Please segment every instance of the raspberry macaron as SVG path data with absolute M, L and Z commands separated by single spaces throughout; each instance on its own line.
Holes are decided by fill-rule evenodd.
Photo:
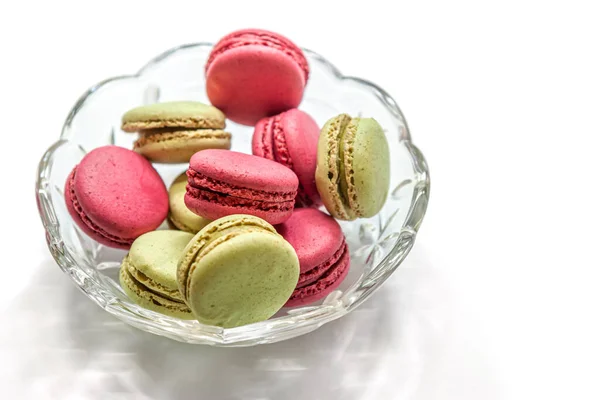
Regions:
M 295 250 L 299 259 L 300 267 L 300 276 L 296 288 L 285 306 L 290 307 L 306 305 L 322 299 L 335 290 L 342 282 L 348 273 L 350 265 L 349 250 L 340 226 L 334 218 L 314 208 L 296 209 L 291 217 L 284 223 L 276 227 L 277 231 L 290 243 Z
M 315 174 L 317 159 L 317 150 L 320 128 L 313 118 L 305 112 L 298 109 L 291 109 L 275 116 L 263 118 L 256 124 L 252 140 L 252 154 L 273 160 L 291 169 L 298 176 L 299 182 L 298 195 L 296 199 L 296 206 L 319 206 L 321 202 L 315 181 Z
M 274 115 L 296 107 L 300 104 L 309 75 L 308 63 L 301 49 L 284 36 L 269 31 L 256 29 L 244 29 L 232 33 L 222 38 L 214 47 L 210 54 L 205 67 L 207 94 L 211 104 L 223 111 L 228 118 L 235 122 L 245 125 L 255 125 L 258 120 L 264 117 Z
M 273 161 L 247 154 L 225 150 L 209 149 L 197 153 L 191 158 L 189 168 L 187 172 L 188 182 L 184 199 L 186 206 L 194 213 L 210 220 L 215 220 L 222 217 L 234 214 L 243 214 L 252 215 L 263 219 L 272 224 L 278 224 L 287 220 L 292 214 L 298 187 L 298 178 L 291 170 Z
M 87 153 L 78 165 L 71 172 L 65 184 L 65 200 L 68 211 L 76 224 L 89 236 L 98 242 L 107 246 L 116 248 L 129 249 L 136 238 L 145 233 L 157 229 L 167 216 L 169 205 L 167 190 L 160 176 L 148 160 L 136 152 L 117 146 L 104 146 Z

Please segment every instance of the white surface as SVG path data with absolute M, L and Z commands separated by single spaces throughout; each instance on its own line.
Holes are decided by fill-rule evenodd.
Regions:
M 17 2 L 0 5 L 2 47 L 1 102 L 4 148 L 1 164 L 4 215 L 0 339 L 0 383 L 4 399 L 144 399 L 148 398 L 267 399 L 599 399 L 600 347 L 599 296 L 598 223 L 600 73 L 598 12 L 596 2 L 503 1 L 387 2 L 371 0 L 367 2 L 304 2 L 290 14 L 284 11 L 284 2 L 211 2 L 111 2 Z M 155 54 L 181 43 L 216 39 L 231 30 L 248 26 L 261 27 L 281 32 L 303 46 L 320 52 L 346 73 L 370 79 L 388 90 L 404 110 L 416 142 L 429 161 L 432 175 L 432 200 L 416 246 L 406 261 L 412 268 L 395 276 L 360 310 L 307 336 L 279 344 L 245 349 L 221 349 L 184 345 L 136 331 L 104 313 L 78 292 L 53 262 L 47 250 L 34 199 L 34 178 L 38 159 L 58 135 L 67 111 L 85 89 L 108 76 L 134 72 Z

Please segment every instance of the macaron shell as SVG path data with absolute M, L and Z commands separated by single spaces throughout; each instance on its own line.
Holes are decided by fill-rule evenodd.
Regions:
M 317 151 L 320 129 L 315 120 L 308 114 L 298 109 L 294 109 L 282 114 L 281 124 L 288 150 L 294 167 L 293 169 L 298 178 L 305 196 L 309 199 L 316 205 L 320 205 L 320 198 L 316 187 L 315 174 L 317 159 Z
M 307 305 L 324 298 L 339 287 L 347 275 L 350 267 L 350 260 L 349 251 L 346 249 L 341 258 L 335 265 L 331 267 L 327 273 L 326 273 L 314 283 L 295 290 L 289 300 L 286 302 L 285 307 L 294 307 Z
M 162 179 L 147 159 L 134 152 L 117 146 L 106 146 L 92 150 L 78 165 L 74 179 L 74 192 L 81 206 L 86 214 L 92 221 L 110 234 L 125 238 L 136 238 L 142 234 L 155 229 L 164 221 L 168 212 L 168 194 Z
M 73 186 L 73 180 L 77 167 L 75 167 L 70 174 L 65 183 L 64 192 L 66 206 L 70 215 L 79 228 L 88 236 L 101 244 L 109 247 L 125 249 L 129 249 L 133 241 L 133 238 L 126 238 L 114 237 L 103 230 L 91 221 L 84 215 L 82 215 L 83 211 L 75 209 L 75 200 Z
M 201 323 L 229 328 L 235 327 L 265 320 L 274 315 L 287 301 L 295 288 L 299 274 L 298 260 L 292 247 L 278 235 L 266 232 L 249 232 L 225 239 L 221 238 L 221 243 L 206 253 L 191 271 L 190 284 L 187 302 L 197 318 Z
M 344 236 L 340 226 L 336 220 L 330 216 L 314 208 L 300 208 L 295 210 L 292 216 L 285 222 L 275 227 L 277 231 L 292 245 L 298 255 L 300 267 L 300 272 L 304 273 L 323 263 L 327 262 L 336 252 L 340 247 L 344 240 Z
M 176 274 L 178 264 L 185 248 L 194 236 L 192 233 L 170 230 L 159 230 L 146 233 L 137 238 L 132 245 L 127 257 L 132 266 L 144 275 L 150 280 L 170 290 L 178 290 Z
M 215 107 L 198 102 L 186 101 L 169 102 L 155 103 L 134 108 L 125 113 L 122 118 L 122 129 L 127 132 L 135 132 L 139 130 L 172 127 L 202 128 L 221 129 L 225 128 L 225 115 L 220 110 Z
M 202 129 L 198 130 L 178 131 L 166 133 L 157 133 L 143 136 L 136 142 L 134 150 L 151 161 L 162 163 L 187 163 L 195 153 L 202 150 L 211 149 L 229 149 L 231 146 L 231 134 L 220 130 Z
M 74 169 L 72 189 L 65 197 L 69 211 L 73 215 L 73 205 L 76 200 L 86 218 L 108 235 L 131 241 L 142 234 L 156 229 L 166 218 L 169 206 L 167 190 L 160 176 L 149 161 L 137 153 L 118 146 L 103 146 L 90 151 Z M 83 225 L 81 217 L 73 219 L 86 233 L 90 234 L 90 226 Z M 103 239 L 101 243 L 113 247 L 129 248 L 129 245 L 119 245 Z M 98 239 L 98 231 L 90 237 Z
M 274 32 L 262 29 L 250 29 L 241 29 L 230 33 L 218 41 L 211 52 L 205 66 L 205 71 L 209 70 L 215 58 L 220 54 L 233 48 L 250 45 L 258 45 L 272 47 L 278 49 L 286 54 L 297 63 L 302 70 L 305 82 L 309 79 L 309 68 L 308 63 L 301 49 L 289 39 L 282 35 Z
M 255 125 L 257 121 L 264 117 L 276 114 L 298 106 L 302 100 L 305 83 L 304 73 L 297 63 L 282 51 L 270 47 L 258 45 L 248 45 L 227 51 L 216 56 L 206 72 L 206 90 L 211 103 L 223 111 L 232 121 L 245 125 Z
M 251 155 L 233 151 L 210 149 L 195 154 L 190 161 L 190 168 L 209 178 L 227 183 L 234 186 L 262 191 L 284 193 L 297 191 L 298 185 L 298 179 L 292 171 L 273 161 Z
M 354 185 L 355 200 L 350 203 L 355 214 L 363 218 L 368 218 L 377 214 L 384 205 L 389 191 L 390 181 L 390 159 L 389 146 L 384 131 L 377 121 L 371 118 L 359 118 L 353 149 L 351 165 L 353 173 L 349 185 Z M 350 157 L 346 156 L 346 161 Z
M 187 180 L 187 176 L 185 172 L 176 178 L 169 188 L 169 212 L 168 216 L 169 222 L 173 224 L 176 229 L 195 234 L 211 222 L 211 220 L 202 217 L 194 213 L 185 205 L 184 198 L 186 192 Z

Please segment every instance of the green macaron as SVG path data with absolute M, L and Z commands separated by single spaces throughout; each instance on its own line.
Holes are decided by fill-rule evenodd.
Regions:
M 204 324 L 230 328 L 265 320 L 271 317 L 287 302 L 299 279 L 299 261 L 293 247 L 279 235 L 269 223 L 257 217 L 246 215 L 230 215 L 214 221 L 197 233 L 187 246 L 178 267 L 178 283 L 181 294 L 199 322 Z
M 177 265 L 186 246 L 193 237 L 192 233 L 170 230 L 149 231 L 136 239 L 122 262 L 120 273 L 120 283 L 126 294 L 136 303 L 143 307 L 166 315 L 183 319 L 194 319 L 193 315 L 183 300 L 178 289 L 177 280 Z
M 185 171 L 174 180 L 169 189 L 169 212 L 167 221 L 171 228 L 176 229 L 195 234 L 207 225 L 211 220 L 201 217 L 189 210 L 185 204 L 184 199 L 186 193 L 187 179 Z
M 346 114 L 341 114 L 327 121 L 322 129 L 319 137 L 315 178 L 318 190 L 322 200 L 329 213 L 337 219 L 346 220 L 353 220 L 357 218 L 368 218 L 377 214 L 385 204 L 390 186 L 390 156 L 388 143 L 384 131 L 377 121 L 371 118 L 353 118 Z
M 134 145 L 134 150 L 154 162 L 165 163 L 188 163 L 192 155 L 198 151 L 206 149 L 229 149 L 231 145 L 231 134 L 224 131 L 225 125 L 225 116 L 218 108 L 198 102 L 186 101 L 158 103 L 137 107 L 126 112 L 122 117 L 122 130 L 126 132 L 138 132 L 139 136 Z

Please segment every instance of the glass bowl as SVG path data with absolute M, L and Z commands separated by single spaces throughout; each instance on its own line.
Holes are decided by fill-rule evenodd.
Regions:
M 341 223 L 351 251 L 351 270 L 341 286 L 323 300 L 308 306 L 283 309 L 270 320 L 230 329 L 203 325 L 196 321 L 183 321 L 142 308 L 130 301 L 119 286 L 118 275 L 121 260 L 127 252 L 102 246 L 81 232 L 69 215 L 64 202 L 63 187 L 68 174 L 87 152 L 97 147 L 110 144 L 131 148 L 136 135 L 126 134 L 120 130 L 120 118 L 125 111 L 138 105 L 171 100 L 194 100 L 208 102 L 205 91 L 204 65 L 212 46 L 209 42 L 176 47 L 154 58 L 136 74 L 110 78 L 92 87 L 75 103 L 64 124 L 59 140 L 50 147 L 40 161 L 36 185 L 38 208 L 45 229 L 48 246 L 58 265 L 90 299 L 112 315 L 142 330 L 183 342 L 224 346 L 246 346 L 280 341 L 307 333 L 352 311 L 372 295 L 400 265 L 411 249 L 427 207 L 429 190 L 429 178 L 427 165 L 421 153 L 412 143 L 407 124 L 395 101 L 382 89 L 363 79 L 343 76 L 333 65 L 315 52 L 304 50 L 309 62 L 311 74 L 300 108 L 312 115 L 321 127 L 328 118 L 343 112 L 357 116 L 373 117 L 382 125 L 388 137 L 391 153 L 391 185 L 387 202 L 381 212 L 373 218 Z M 233 134 L 232 150 L 250 153 L 253 128 L 227 121 L 227 130 Z M 168 186 L 187 165 L 154 165 Z

